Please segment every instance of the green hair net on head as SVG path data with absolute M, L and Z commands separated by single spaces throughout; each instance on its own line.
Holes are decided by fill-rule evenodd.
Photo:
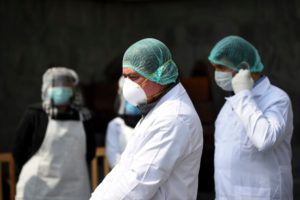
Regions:
M 176 82 L 178 75 L 178 69 L 172 58 L 170 51 L 167 46 L 160 41 L 156 39 L 151 38 L 147 38 L 139 41 L 130 46 L 126 51 L 123 57 L 123 68 L 130 68 L 132 69 L 144 77 L 154 82 L 162 85 L 166 85 L 170 83 Z
M 212 63 L 222 65 L 227 67 L 237 72 L 239 69 L 249 68 L 250 72 L 261 72 L 264 67 L 260 59 L 258 52 L 254 46 L 244 39 L 238 36 L 227 36 L 218 42 L 211 51 L 208 59 Z

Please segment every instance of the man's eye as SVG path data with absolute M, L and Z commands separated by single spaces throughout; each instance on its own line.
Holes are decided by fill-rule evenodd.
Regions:
M 226 69 L 224 66 L 216 66 L 215 69 L 222 71 Z
M 140 77 L 134 76 L 129 76 L 127 77 L 133 81 L 138 79 Z
M 128 74 L 127 77 L 132 80 L 137 80 L 140 76 L 133 74 Z

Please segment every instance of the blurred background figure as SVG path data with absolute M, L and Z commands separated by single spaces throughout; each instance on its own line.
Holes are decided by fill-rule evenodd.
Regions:
M 133 130 L 135 126 L 139 120 L 141 116 L 139 109 L 135 106 L 132 105 L 125 100 L 122 93 L 122 90 L 124 82 L 124 77 L 122 76 L 119 80 L 119 86 L 118 93 L 115 105 L 116 111 L 117 109 L 118 116 L 110 121 L 107 128 L 106 137 L 106 142 L 105 146 L 106 152 L 110 167 L 112 168 L 119 162 L 121 155 L 125 148 L 129 140 L 133 134 Z
M 90 194 L 90 185 L 87 164 L 94 156 L 95 148 L 93 136 L 93 125 L 91 115 L 89 111 L 83 107 L 81 95 L 78 89 L 79 78 L 75 71 L 64 67 L 54 67 L 47 70 L 43 75 L 42 94 L 42 104 L 29 106 L 17 129 L 16 138 L 13 154 L 18 169 L 20 173 L 16 189 L 16 200 L 34 200 L 39 199 L 56 200 L 61 199 L 84 200 L 89 198 Z

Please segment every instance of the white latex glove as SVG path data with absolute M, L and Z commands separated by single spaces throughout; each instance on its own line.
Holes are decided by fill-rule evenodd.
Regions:
M 233 77 L 232 82 L 232 87 L 235 94 L 243 90 L 251 90 L 253 88 L 254 82 L 251 76 L 250 70 L 240 69 L 238 73 Z

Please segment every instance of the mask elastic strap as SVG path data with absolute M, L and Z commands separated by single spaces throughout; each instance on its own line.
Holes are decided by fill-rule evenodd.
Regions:
M 156 98 L 157 97 L 163 93 L 165 93 L 163 92 L 167 89 L 164 89 L 162 90 L 156 94 L 152 96 L 152 98 Z
M 144 88 L 145 85 L 148 80 L 149 79 L 144 78 L 146 79 L 140 84 L 141 88 Z

